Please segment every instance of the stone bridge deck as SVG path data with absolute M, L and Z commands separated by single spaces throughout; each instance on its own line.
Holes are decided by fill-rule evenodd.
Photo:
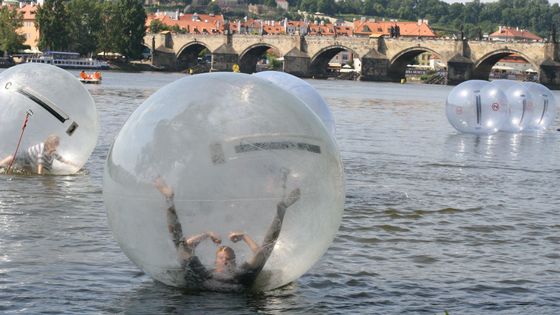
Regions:
M 537 69 L 540 82 L 552 88 L 560 88 L 560 69 L 558 43 L 534 42 L 461 41 L 441 39 L 349 37 L 281 35 L 247 35 L 243 34 L 225 35 L 195 34 L 149 34 L 144 38 L 153 51 L 153 65 L 175 70 L 183 70 L 196 63 L 198 55 L 205 49 L 212 55 L 211 71 L 232 71 L 234 64 L 239 65 L 241 71 L 248 73 L 256 72 L 256 63 L 267 50 L 272 49 L 284 60 L 283 71 L 303 77 L 321 77 L 326 75 L 328 62 L 340 51 L 347 50 L 360 60 L 360 76 L 361 80 L 382 81 L 398 81 L 405 76 L 406 67 L 419 53 L 428 52 L 438 55 L 447 66 L 447 83 L 456 84 L 469 79 L 488 79 L 492 66 L 504 57 L 513 54 L 520 55 L 531 64 L 532 68 Z

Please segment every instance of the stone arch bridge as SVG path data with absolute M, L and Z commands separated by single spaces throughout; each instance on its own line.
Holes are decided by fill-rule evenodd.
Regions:
M 257 62 L 264 52 L 272 48 L 283 56 L 283 71 L 302 77 L 324 77 L 327 73 L 327 63 L 339 52 L 345 50 L 351 51 L 361 62 L 360 80 L 368 81 L 399 81 L 404 77 L 406 66 L 418 55 L 424 52 L 430 52 L 439 56 L 443 63 L 447 64 L 447 84 L 456 84 L 471 79 L 488 79 L 492 66 L 506 55 L 517 54 L 527 60 L 538 73 L 539 81 L 552 88 L 560 89 L 560 62 L 558 44 L 554 42 L 522 42 L 464 41 L 437 39 L 385 38 L 334 36 L 264 35 L 230 34 L 226 35 L 197 34 L 148 34 L 145 38 L 145 43 L 152 49 L 152 63 L 156 67 L 172 70 L 184 70 L 196 62 L 199 53 L 205 49 L 211 53 L 211 71 L 232 71 L 233 65 L 238 64 L 241 72 L 250 73 L 255 72 Z

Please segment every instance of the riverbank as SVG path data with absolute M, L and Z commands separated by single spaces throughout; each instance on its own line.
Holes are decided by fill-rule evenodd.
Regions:
M 109 70 L 121 71 L 126 72 L 132 72 L 155 71 L 165 71 L 160 68 L 154 66 L 149 62 L 139 61 L 125 62 L 121 62 L 109 61 Z
M 132 72 L 157 71 L 165 71 L 158 67 L 153 66 L 149 61 L 134 61 L 130 62 L 112 61 L 108 61 L 109 69 L 103 69 L 85 68 L 82 70 L 92 71 L 99 70 L 103 70 L 105 71 L 110 70 L 126 72 Z M 25 63 L 23 62 L 18 62 L 11 59 L 4 58 L 0 58 L 0 68 L 9 68 L 17 65 Z M 171 70 L 166 72 L 172 72 Z

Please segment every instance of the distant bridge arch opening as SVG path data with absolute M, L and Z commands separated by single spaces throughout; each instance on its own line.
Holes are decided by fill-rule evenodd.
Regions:
M 240 72 L 249 74 L 265 70 L 282 69 L 282 64 L 278 60 L 280 56 L 279 50 L 275 47 L 271 45 L 263 43 L 259 43 L 250 46 L 241 53 L 239 57 L 239 66 Z
M 437 83 L 445 84 L 445 74 L 447 61 L 443 59 L 439 53 L 429 48 L 419 46 L 406 49 L 400 52 L 393 57 L 390 63 L 388 74 L 391 81 L 398 82 L 405 78 L 407 81 L 416 80 L 420 80 L 420 81 L 436 79 Z
M 210 68 L 211 57 L 209 48 L 205 44 L 197 41 L 188 43 L 179 50 L 177 54 L 177 69 L 185 71 L 189 71 L 191 70 L 196 73 L 205 72 L 209 72 Z
M 487 80 L 492 79 L 503 79 L 526 80 L 537 81 L 538 77 L 538 72 L 539 66 L 523 53 L 509 49 L 501 49 L 487 54 L 480 58 L 473 66 L 473 79 Z
M 337 77 L 345 73 L 357 72 L 357 73 L 361 72 L 361 65 L 355 63 L 355 59 L 359 61 L 360 56 L 351 49 L 341 45 L 332 45 L 322 49 L 311 58 L 310 69 L 310 73 L 312 77 L 318 78 Z
M 144 43 L 142 43 L 143 48 L 142 53 L 142 59 L 151 59 L 153 54 L 152 47 Z

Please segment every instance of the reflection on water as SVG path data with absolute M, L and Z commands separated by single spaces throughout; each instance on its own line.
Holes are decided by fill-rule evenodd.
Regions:
M 420 85 L 335 81 L 310 81 L 331 104 L 337 124 L 337 139 L 343 156 L 346 175 L 347 202 L 341 228 L 329 251 L 306 275 L 287 287 L 257 295 L 186 292 L 155 283 L 128 260 L 113 239 L 108 227 L 102 199 L 103 166 L 110 145 L 121 126 L 133 110 L 160 87 L 182 75 L 147 73 L 137 74 L 105 73 L 103 85 L 88 87 L 98 106 L 101 129 L 99 141 L 83 173 L 72 176 L 0 176 L 0 313 L 118 313 L 141 314 L 214 313 L 244 314 L 265 313 L 345 314 L 349 313 L 380 314 L 442 314 L 446 309 L 452 314 L 555 314 L 560 308 L 559 264 L 560 232 L 558 181 L 560 177 L 559 132 L 552 130 L 539 133 L 518 134 L 502 133 L 486 136 L 458 134 L 445 119 L 444 102 L 450 87 Z

